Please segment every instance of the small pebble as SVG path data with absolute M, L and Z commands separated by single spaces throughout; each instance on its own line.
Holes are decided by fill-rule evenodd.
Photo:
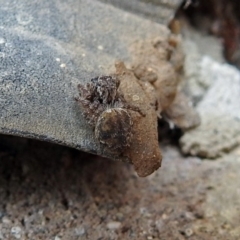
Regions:
M 165 220 L 169 217 L 165 214 L 163 214 L 162 217 L 163 220 Z
M 124 219 L 124 215 L 120 212 L 119 212 L 116 214 L 117 220 L 122 221 Z
M 114 221 L 113 222 L 109 222 L 107 225 L 107 228 L 111 230 L 117 229 L 120 228 L 121 224 L 120 222 Z
M 190 228 L 185 229 L 185 232 L 184 232 L 187 237 L 189 237 L 193 235 L 193 230 Z
M 1 231 L 0 232 L 0 239 L 4 239 L 4 237 Z
M 55 236 L 54 240 L 60 240 L 62 239 L 57 236 Z
M 16 239 L 20 239 L 21 237 L 21 235 L 22 229 L 18 226 L 14 227 L 11 228 L 11 233 Z
M 85 233 L 85 228 L 83 227 L 78 227 L 80 228 L 76 228 L 75 231 L 76 236 L 83 236 Z
M 11 223 L 11 219 L 10 221 L 7 217 L 3 217 L 2 219 L 2 223 L 9 224 Z
M 4 38 L 0 38 L 0 44 L 4 44 L 5 43 L 5 39 Z
M 186 212 L 185 211 L 184 216 L 187 220 L 194 220 L 195 218 L 194 214 L 191 212 Z
M 133 95 L 132 98 L 133 101 L 139 101 L 140 97 L 137 95 Z

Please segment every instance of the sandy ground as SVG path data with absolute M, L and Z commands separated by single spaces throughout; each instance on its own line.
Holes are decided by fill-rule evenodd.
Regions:
M 116 162 L 90 155 L 71 149 L 43 142 L 4 136 L 0 136 L 0 239 L 51 239 L 55 240 L 64 239 L 146 239 L 224 239 L 240 239 L 240 151 L 236 150 L 233 154 L 216 161 L 203 161 L 197 158 L 189 157 L 184 158 L 175 147 L 163 147 L 164 162 L 161 169 L 147 178 L 138 178 L 131 165 L 124 163 Z

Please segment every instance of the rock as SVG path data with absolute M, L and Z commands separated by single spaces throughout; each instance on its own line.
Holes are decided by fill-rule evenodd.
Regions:
M 0 239 L 4 239 L 4 237 L 1 231 L 0 232 Z
M 222 64 L 217 62 L 206 56 L 203 56 L 200 63 L 201 67 L 200 76 L 205 78 L 205 81 L 209 83 L 212 82 L 203 99 L 198 103 L 197 108 L 202 120 L 202 124 L 198 127 L 186 133 L 180 140 L 182 151 L 186 154 L 196 155 L 207 158 L 215 158 L 221 156 L 225 153 L 230 151 L 240 143 L 240 105 L 239 101 L 240 91 L 240 72 L 234 67 L 227 64 Z
M 199 115 L 193 107 L 192 105 L 192 101 L 188 98 L 181 92 L 179 91 L 176 96 L 173 102 L 169 108 L 165 110 L 165 114 L 169 120 L 170 124 L 172 122 L 173 124 L 177 126 L 183 130 L 189 129 L 200 125 L 200 119 Z
M 83 236 L 85 233 L 86 232 L 84 227 L 78 227 L 80 228 L 76 228 L 75 231 L 75 235 L 78 236 Z
M 107 228 L 111 230 L 114 230 L 120 228 L 121 224 L 122 223 L 115 221 L 111 221 L 113 222 L 109 222 L 107 225 Z
M 9 218 L 5 217 L 2 218 L 2 223 L 6 224 L 10 224 L 11 222 L 11 220 Z
M 201 100 L 209 87 L 215 80 L 212 78 L 206 78 L 204 73 L 205 69 L 202 68 L 202 62 L 201 60 L 203 56 L 209 56 L 216 61 L 220 63 L 224 63 L 225 61 L 223 55 L 223 49 L 221 41 L 218 39 L 198 32 L 189 26 L 185 23 L 186 26 L 183 29 L 183 39 L 182 44 L 185 55 L 184 71 L 185 79 L 185 90 L 187 94 L 191 98 L 195 105 Z
M 192 236 L 194 233 L 192 229 L 190 228 L 186 228 L 184 232 L 184 234 L 188 237 Z
M 11 228 L 11 233 L 16 239 L 20 239 L 22 234 L 22 229 L 18 226 L 14 227 Z

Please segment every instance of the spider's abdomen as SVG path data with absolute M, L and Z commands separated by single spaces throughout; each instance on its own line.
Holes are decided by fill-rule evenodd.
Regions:
M 100 141 L 100 143 L 105 145 L 111 150 L 116 150 L 120 152 L 124 150 L 130 143 L 132 132 L 132 122 L 131 117 L 127 110 L 122 108 L 113 108 L 105 111 L 99 116 L 95 129 L 95 134 L 96 138 Z

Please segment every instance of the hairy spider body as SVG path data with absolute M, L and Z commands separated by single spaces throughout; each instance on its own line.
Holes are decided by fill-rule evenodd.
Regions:
M 104 76 L 91 79 L 91 82 L 85 85 L 78 84 L 79 95 L 76 99 L 82 109 L 85 118 L 88 122 L 94 129 L 96 139 L 110 149 L 115 150 L 122 152 L 124 148 L 128 146 L 131 139 L 133 122 L 132 124 L 131 116 L 127 109 L 139 112 L 141 115 L 142 113 L 138 108 L 134 106 L 130 106 L 125 100 L 123 95 L 119 91 L 120 80 L 115 76 Z

